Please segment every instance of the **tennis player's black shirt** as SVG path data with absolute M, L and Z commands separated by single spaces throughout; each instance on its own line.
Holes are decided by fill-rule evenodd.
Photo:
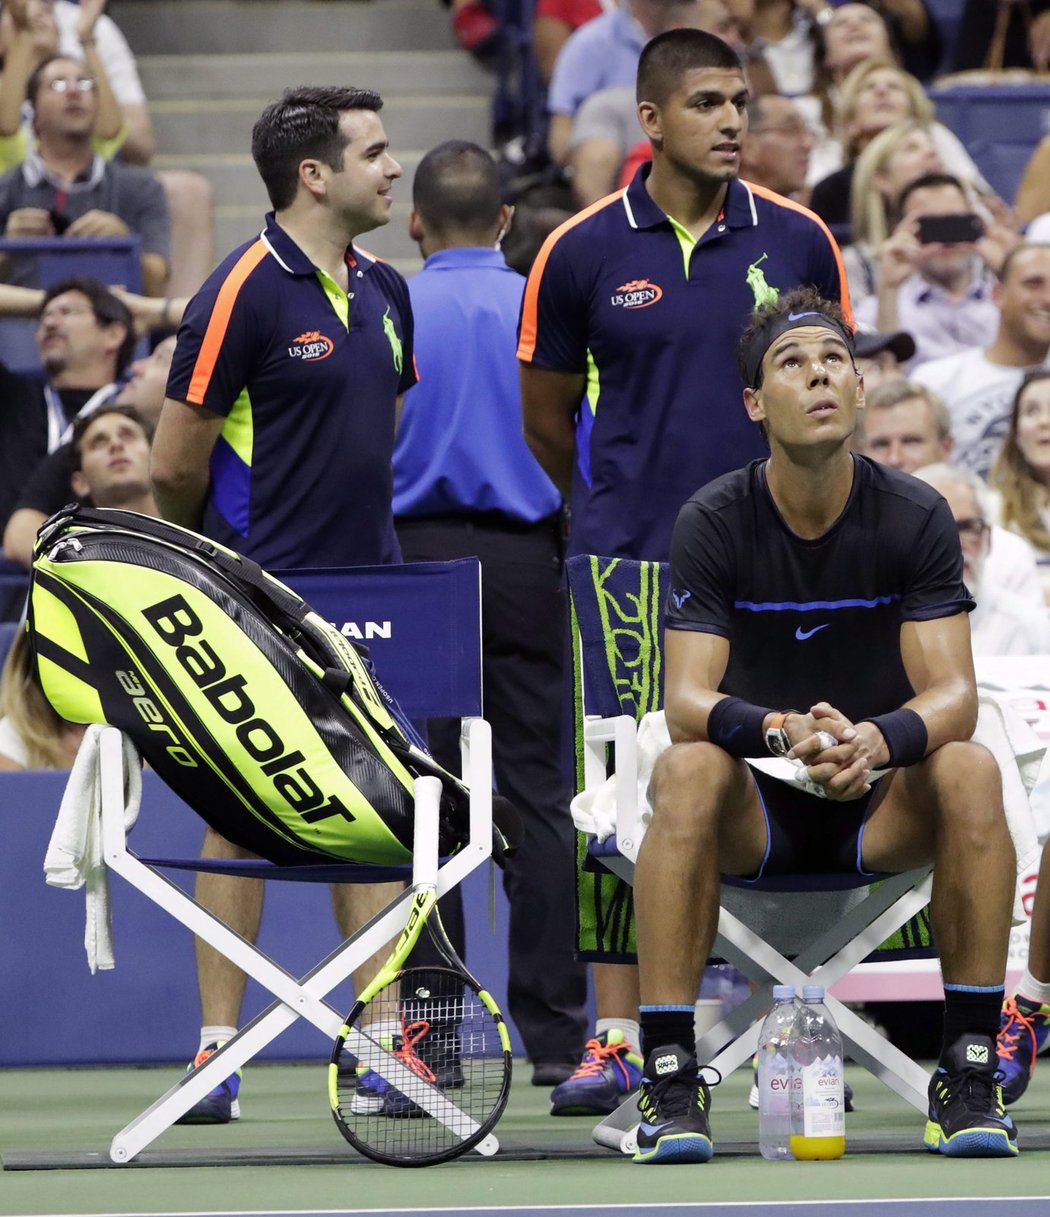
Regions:
M 956 525 L 946 502 L 932 487 L 908 475 L 854 455 L 854 479 L 847 505 L 834 525 L 819 539 L 803 540 L 788 528 L 768 492 L 763 459 L 714 481 L 692 496 L 678 516 L 671 547 L 671 589 L 667 606 L 666 628 L 716 633 L 730 639 L 730 658 L 720 691 L 772 708 L 806 710 L 823 699 L 855 721 L 896 709 L 914 695 L 900 656 L 900 626 L 903 621 L 923 621 L 971 611 L 975 605 L 962 581 L 962 560 Z

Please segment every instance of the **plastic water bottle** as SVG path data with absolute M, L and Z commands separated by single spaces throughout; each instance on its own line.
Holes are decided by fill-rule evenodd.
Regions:
M 803 988 L 802 1003 L 797 1010 L 793 1035 L 793 1042 L 797 1075 L 791 1103 L 792 1125 L 790 1144 L 792 1156 L 800 1160 L 837 1159 L 845 1153 L 845 1106 L 842 1039 L 831 1015 L 824 1003 L 824 988 L 818 985 L 808 985 Z
M 795 1078 L 794 1034 L 798 1008 L 796 1003 L 794 986 L 778 985 L 773 988 L 774 1005 L 760 1029 L 758 1053 L 759 1129 L 759 1146 L 762 1157 L 772 1160 L 785 1160 L 793 1157 L 791 1147 L 792 1123 L 791 1093 Z

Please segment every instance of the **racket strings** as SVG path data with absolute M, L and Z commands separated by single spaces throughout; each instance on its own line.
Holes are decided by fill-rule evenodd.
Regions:
M 505 1101 L 509 1066 L 498 1014 L 494 1016 L 464 978 L 448 970 L 410 969 L 396 982 L 379 991 L 350 1024 L 338 1061 L 336 1118 L 346 1138 L 361 1151 L 382 1161 L 417 1164 L 453 1156 L 468 1138 L 474 1140 L 479 1129 L 496 1121 Z M 367 1038 L 357 1043 L 364 1061 L 353 1054 L 355 1031 Z M 411 1078 L 389 1066 L 392 1061 L 408 1068 Z

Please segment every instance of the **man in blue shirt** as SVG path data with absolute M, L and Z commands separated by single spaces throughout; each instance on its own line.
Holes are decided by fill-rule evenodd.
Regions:
M 573 833 L 566 788 L 560 772 L 564 597 L 561 585 L 561 497 L 528 448 L 522 435 L 515 338 L 525 279 L 506 265 L 498 244 L 510 221 L 510 208 L 501 204 L 497 169 L 490 155 L 475 144 L 452 140 L 428 152 L 415 173 L 410 231 L 427 261 L 409 284 L 421 380 L 406 396 L 394 453 L 394 512 L 406 560 L 444 560 L 477 555 L 483 562 L 484 711 L 492 726 L 497 788 L 522 811 L 526 827 L 524 843 L 507 864 L 503 878 L 510 904 L 508 1005 L 533 1065 L 533 1083 L 550 1087 L 570 1075 L 584 1045 L 586 977 L 573 955 Z M 430 724 L 430 744 L 441 762 L 458 771 L 458 721 Z
M 377 94 L 366 90 L 320 87 L 291 90 L 264 112 L 253 129 L 252 153 L 274 208 L 260 237 L 237 249 L 216 269 L 184 311 L 153 451 L 152 474 L 157 505 L 165 519 L 203 532 L 268 567 L 375 564 L 399 559 L 391 512 L 391 458 L 398 396 L 415 382 L 411 311 L 405 282 L 396 271 L 353 246 L 355 237 L 388 222 L 392 187 L 402 170 L 389 153 Z M 236 1032 L 246 977 L 223 956 L 198 941 L 202 1018 L 199 1063 Z M 258 935 L 263 899 L 262 881 L 201 874 L 196 897 L 250 941 Z M 346 937 L 384 906 L 400 888 L 380 884 L 332 887 L 337 918 Z M 224 1123 L 239 1116 L 239 1076 L 232 1076 L 189 1111 L 182 1122 Z M 204 846 L 205 857 L 233 858 L 247 856 L 209 827 Z M 358 989 L 376 973 L 386 952 L 356 971 Z

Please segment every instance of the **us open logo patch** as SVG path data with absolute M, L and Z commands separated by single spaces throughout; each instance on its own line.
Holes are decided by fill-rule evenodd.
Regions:
M 296 337 L 288 348 L 288 352 L 291 357 L 300 359 L 306 362 L 314 362 L 327 358 L 334 349 L 333 341 L 316 330 L 305 332 Z
M 634 310 L 648 307 L 658 302 L 664 294 L 661 287 L 647 279 L 639 279 L 621 285 L 610 298 L 611 304 L 615 307 L 621 307 L 627 310 Z

